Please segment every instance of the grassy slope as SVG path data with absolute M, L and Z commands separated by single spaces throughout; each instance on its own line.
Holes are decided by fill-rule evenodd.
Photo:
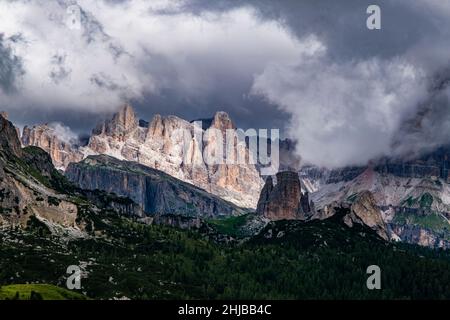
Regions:
M 418 215 L 403 213 L 400 212 L 395 215 L 393 222 L 401 225 L 404 224 L 415 225 L 438 233 L 442 233 L 444 237 L 450 228 L 450 227 L 446 219 L 439 214 L 433 212 L 429 214 L 425 215 Z
M 14 299 L 25 300 L 29 300 L 33 292 L 37 294 L 44 300 L 84 300 L 88 298 L 78 293 L 71 291 L 58 287 L 52 285 L 44 284 L 16 284 L 14 285 L 9 285 L 0 287 L 0 300 L 4 300 L 8 299 L 10 300 Z
M 206 221 L 211 225 L 219 232 L 223 234 L 229 235 L 235 237 L 240 236 L 241 234 L 240 228 L 244 226 L 247 221 L 251 216 L 250 214 L 246 214 L 240 216 L 225 218 L 227 219 L 213 219 Z

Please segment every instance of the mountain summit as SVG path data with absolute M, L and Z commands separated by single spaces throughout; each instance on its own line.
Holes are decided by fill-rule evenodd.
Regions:
M 99 155 L 104 154 L 123 160 L 136 162 L 152 168 L 160 170 L 174 177 L 204 189 L 209 192 L 242 207 L 255 208 L 263 182 L 255 165 L 251 164 L 220 164 L 210 165 L 203 162 L 204 149 L 217 150 L 220 140 L 204 134 L 206 128 L 197 128 L 195 124 L 174 116 L 167 116 L 155 115 L 148 125 L 143 126 L 132 107 L 128 103 L 109 119 L 102 122 L 93 130 L 87 146 L 82 147 L 61 141 L 55 132 L 45 126 L 26 127 L 23 133 L 22 144 L 41 147 L 50 154 L 56 167 L 64 171 L 70 162 L 78 162 L 90 155 Z M 220 130 L 225 141 L 225 130 L 236 128 L 226 112 L 217 112 L 208 127 Z M 198 129 L 200 129 L 203 139 L 195 138 L 191 139 L 187 148 L 182 148 L 186 142 L 182 132 L 194 133 Z M 244 152 L 249 153 L 249 149 L 245 148 Z

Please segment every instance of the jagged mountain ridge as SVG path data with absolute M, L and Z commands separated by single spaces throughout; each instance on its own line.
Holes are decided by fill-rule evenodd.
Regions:
M 448 176 L 450 148 L 441 148 L 415 160 L 383 159 L 364 167 L 352 167 L 330 170 L 326 170 L 313 167 L 306 167 L 299 171 L 304 189 L 311 191 L 311 197 L 318 209 L 325 212 L 334 206 L 345 205 L 351 205 L 360 192 L 368 191 L 373 195 L 374 201 L 388 227 L 391 239 L 405 241 L 433 247 L 450 247 L 450 187 Z
M 63 142 L 47 127 L 43 126 L 26 127 L 23 131 L 22 140 L 23 145 L 33 145 L 41 147 L 51 155 L 54 163 L 57 168 L 64 170 L 70 162 L 78 162 L 90 155 L 96 155 L 105 154 L 121 160 L 133 161 L 162 171 L 183 181 L 190 183 L 224 199 L 243 207 L 254 208 L 260 192 L 263 182 L 255 165 L 251 164 L 223 164 L 209 165 L 202 161 L 202 156 L 205 149 L 214 150 L 218 147 L 215 137 L 206 137 L 201 145 L 197 138 L 190 140 L 186 155 L 183 149 L 183 138 L 182 129 L 194 134 L 195 124 L 174 116 L 163 117 L 159 115 L 155 115 L 150 123 L 144 123 L 138 119 L 132 107 L 126 104 L 118 113 L 114 114 L 112 118 L 101 123 L 93 130 L 87 146 L 80 146 Z M 208 125 L 223 132 L 227 129 L 233 129 L 234 125 L 228 115 L 223 112 L 217 112 Z M 235 144 L 236 152 L 244 152 L 248 158 L 249 151 L 245 144 Z

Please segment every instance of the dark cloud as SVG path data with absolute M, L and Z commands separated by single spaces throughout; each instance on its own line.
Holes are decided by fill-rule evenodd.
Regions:
M 275 20 L 286 26 L 299 38 L 310 34 L 314 34 L 327 44 L 334 59 L 338 60 L 359 57 L 390 57 L 404 53 L 423 39 L 429 37 L 443 36 L 448 33 L 441 23 L 449 24 L 445 20 L 446 16 L 440 17 L 428 7 L 433 6 L 432 2 L 429 6 L 419 4 L 425 2 L 420 0 L 414 3 L 408 1 L 380 0 L 375 2 L 370 0 L 347 0 L 343 1 L 325 0 L 314 1 L 304 0 L 238 0 L 234 1 L 222 0 L 215 1 L 201 0 L 187 0 L 179 11 L 190 11 L 199 15 L 206 11 L 222 11 L 240 7 L 245 7 L 249 6 L 256 9 L 261 19 L 266 20 Z M 366 11 L 367 7 L 375 3 L 381 7 L 382 17 L 382 29 L 375 31 L 367 30 L 366 25 L 367 16 Z
M 374 2 L 370 0 L 302 0 L 205 0 L 161 1 L 124 0 L 70 1 L 17 0 L 8 4 L 0 3 L 0 9 L 10 13 L 0 24 L 13 42 L 13 34 L 21 32 L 28 45 L 11 43 L 17 54 L 0 42 L 1 89 L 11 92 L 21 71 L 26 71 L 25 82 L 14 98 L 8 98 L 7 103 L 11 116 L 21 123 L 62 121 L 78 132 L 86 132 L 99 118 L 114 111 L 124 101 L 133 101 L 141 118 L 149 121 L 154 114 L 174 114 L 189 120 L 210 117 L 218 110 L 228 111 L 239 127 L 282 128 L 284 134 L 299 140 L 299 152 L 312 162 L 331 166 L 363 163 L 371 157 L 392 153 L 406 153 L 423 148 L 431 138 L 438 144 L 447 143 L 449 130 L 448 91 L 447 87 L 449 59 L 450 4 L 440 1 L 379 0 L 375 3 L 381 7 L 382 29 L 373 31 L 366 29 L 366 8 Z M 82 28 L 79 32 L 68 30 L 64 23 L 67 4 L 80 4 Z
M 20 41 L 20 35 L 16 35 L 10 38 L 6 38 L 0 33 L 0 89 L 6 94 L 11 94 L 15 92 L 18 79 L 24 73 L 22 66 L 21 59 L 14 54 L 8 44 L 8 43 Z

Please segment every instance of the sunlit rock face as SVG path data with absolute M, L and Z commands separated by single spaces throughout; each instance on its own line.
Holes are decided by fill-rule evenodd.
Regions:
M 36 126 L 32 128 L 25 127 L 22 139 L 23 145 L 33 145 L 41 147 L 50 154 L 56 167 L 64 170 L 70 162 L 78 162 L 90 155 L 96 155 L 105 154 L 121 160 L 133 161 L 162 171 L 181 180 L 192 184 L 233 203 L 242 207 L 255 208 L 263 182 L 255 165 L 248 162 L 238 164 L 234 163 L 230 164 L 226 162 L 226 155 L 224 150 L 222 163 L 206 161 L 205 155 L 217 156 L 220 149 L 226 150 L 226 130 L 236 128 L 226 112 L 217 112 L 213 118 L 204 122 L 201 126 L 174 116 L 167 116 L 155 115 L 149 123 L 139 120 L 130 105 L 125 105 L 112 118 L 101 123 L 94 129 L 87 145 L 82 147 L 61 141 L 48 126 Z M 243 159 L 248 159 L 250 152 L 245 143 L 232 142 L 233 155 L 239 153 L 244 154 Z
M 39 147 L 48 153 L 51 157 L 52 161 L 56 168 L 62 170 L 66 168 L 69 163 L 81 161 L 83 158 L 83 154 L 79 151 L 75 141 L 65 141 L 60 138 L 53 128 L 46 124 L 40 125 L 31 127 L 25 126 L 22 133 L 21 141 L 24 146 L 35 146 Z

